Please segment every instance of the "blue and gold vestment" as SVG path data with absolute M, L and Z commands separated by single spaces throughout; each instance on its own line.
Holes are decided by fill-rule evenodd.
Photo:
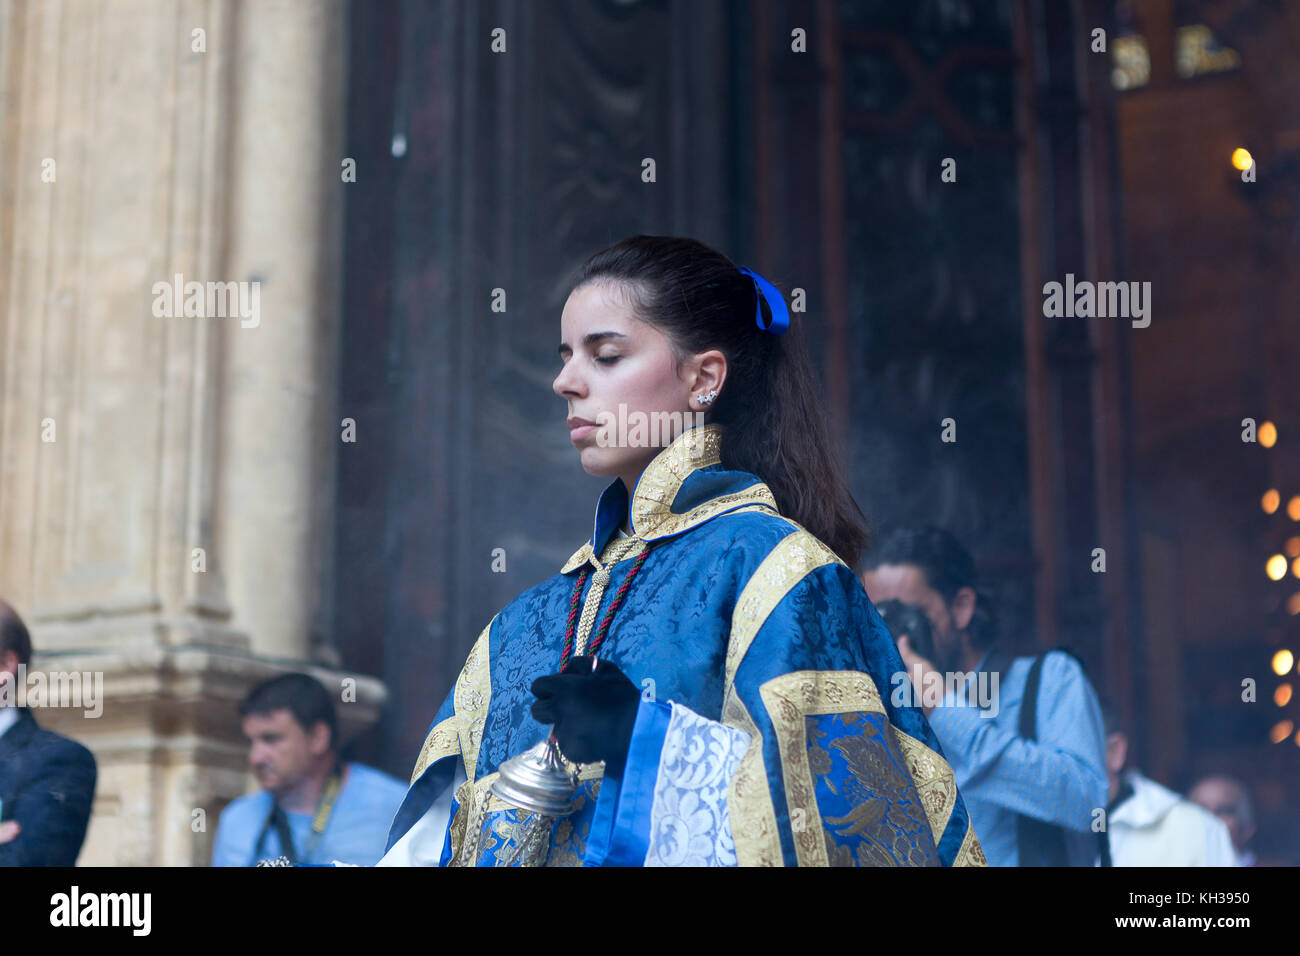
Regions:
M 819 540 L 779 513 L 770 489 L 752 474 L 727 470 L 720 463 L 721 428 L 708 425 L 685 431 L 646 467 L 630 501 L 631 538 L 618 535 L 630 508 L 622 481 L 614 480 L 598 502 L 593 536 L 555 576 L 521 595 L 498 613 L 479 636 L 452 691 L 436 715 L 415 766 L 411 787 L 393 822 L 385 863 L 493 864 L 529 816 L 488 792 L 502 762 L 543 740 L 545 729 L 530 716 L 532 680 L 557 670 L 576 576 L 585 563 L 608 567 L 609 575 L 593 574 L 585 585 L 577 654 L 642 549 L 654 545 L 613 620 L 601 653 L 644 689 L 627 758 L 617 776 L 600 764 L 580 767 L 579 807 L 553 828 L 548 865 L 983 865 L 985 861 L 949 764 L 920 709 L 893 704 L 889 688 L 905 670 L 889 632 L 854 574 Z

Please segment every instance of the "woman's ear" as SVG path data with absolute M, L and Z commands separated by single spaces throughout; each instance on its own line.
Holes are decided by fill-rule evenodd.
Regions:
M 725 355 L 719 350 L 715 349 L 697 354 L 693 362 L 694 372 L 689 381 L 692 394 L 717 390 L 721 394 L 727 373 L 727 361 Z

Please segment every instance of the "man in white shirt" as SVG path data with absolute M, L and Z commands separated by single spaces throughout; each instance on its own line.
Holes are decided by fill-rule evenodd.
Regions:
M 1228 831 L 1222 822 L 1199 806 L 1144 776 L 1135 768 L 1124 769 L 1128 756 L 1129 741 L 1112 704 L 1103 701 L 1102 710 L 1106 733 L 1106 766 L 1109 785 L 1106 823 L 1113 866 L 1233 866 L 1235 857 Z

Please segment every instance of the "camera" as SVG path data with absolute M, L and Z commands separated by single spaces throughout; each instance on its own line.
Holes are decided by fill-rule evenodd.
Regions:
M 888 627 L 895 640 L 903 636 L 907 636 L 912 650 L 921 657 L 934 662 L 934 644 L 931 626 L 928 618 L 919 607 L 896 600 L 887 600 L 876 605 L 877 610 Z

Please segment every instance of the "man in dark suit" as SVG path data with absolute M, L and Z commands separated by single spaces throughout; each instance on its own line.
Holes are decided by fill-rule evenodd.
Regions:
M 13 706 L 16 686 L 24 679 L 33 649 L 26 627 L 13 608 L 0 599 L 0 682 L 10 683 L 0 701 L 12 706 L 0 706 L 0 866 L 73 866 L 80 851 L 90 816 L 97 774 L 95 761 L 89 750 L 73 740 L 39 728 L 29 708 Z

